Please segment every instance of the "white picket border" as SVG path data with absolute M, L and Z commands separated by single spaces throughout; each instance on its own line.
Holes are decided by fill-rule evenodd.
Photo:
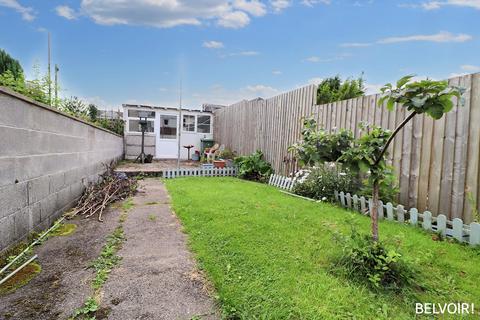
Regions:
M 288 190 L 288 191 L 292 190 L 294 186 L 296 181 L 295 178 L 292 178 L 279 175 L 275 174 L 272 174 L 269 179 L 269 180 L 268 184 L 279 188 L 284 190 Z
M 166 169 L 162 170 L 162 177 L 168 179 L 180 177 L 195 176 L 208 177 L 237 176 L 236 168 L 232 167 L 227 167 L 225 168 L 192 168 Z
M 381 201 L 378 212 L 379 214 L 379 219 L 385 219 L 402 223 L 407 223 L 412 226 L 416 227 L 420 227 L 427 231 L 438 232 L 444 236 L 453 238 L 460 242 L 466 242 L 473 246 L 480 245 L 480 223 L 473 222 L 468 225 L 464 224 L 462 219 L 455 218 L 451 221 L 443 214 L 433 217 L 431 212 L 426 211 L 422 214 L 415 208 L 411 208 L 407 211 L 402 205 L 393 206 L 389 201 L 384 205 Z M 352 195 L 349 193 L 339 192 L 335 191 L 335 198 L 341 206 L 368 215 L 371 213 L 372 203 L 371 199 L 366 199 L 362 196 Z

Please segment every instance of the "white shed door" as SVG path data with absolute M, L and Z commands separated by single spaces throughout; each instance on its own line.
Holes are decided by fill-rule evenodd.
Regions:
M 157 137 L 156 150 L 156 158 L 161 158 L 166 159 L 177 158 L 178 152 L 178 127 L 179 123 L 177 115 L 165 114 L 160 114 L 159 119 L 159 128 Z

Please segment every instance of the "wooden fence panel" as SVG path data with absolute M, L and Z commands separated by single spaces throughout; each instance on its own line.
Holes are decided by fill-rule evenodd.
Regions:
M 463 106 L 455 99 L 455 109 L 439 120 L 435 121 L 424 115 L 416 116 L 396 137 L 389 150 L 389 160 L 396 171 L 400 192 L 398 201 L 407 208 L 417 207 L 421 212 L 427 210 L 435 216 L 442 213 L 449 219 L 460 218 L 467 222 L 472 221 L 472 208 L 467 196 L 471 195 L 478 209 L 480 201 L 480 105 L 480 73 L 449 79 L 450 84 L 459 85 L 467 89 Z M 297 167 L 292 155 L 288 153 L 288 147 L 301 138 L 302 118 L 312 116 L 317 120 L 319 126 L 330 132 L 346 129 L 351 130 L 356 138 L 366 133 L 359 128 L 362 122 L 379 126 L 393 130 L 410 113 L 400 106 L 395 106 L 395 110 L 389 111 L 383 106 L 376 106 L 380 95 L 373 95 L 316 106 L 316 86 L 307 86 L 264 100 L 243 101 L 215 111 L 214 136 L 217 141 L 240 154 L 249 154 L 257 149 L 261 149 L 278 174 L 290 175 Z

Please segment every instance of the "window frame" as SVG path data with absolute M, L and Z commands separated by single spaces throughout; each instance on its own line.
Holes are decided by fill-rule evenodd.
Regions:
M 201 114 L 196 116 L 196 121 L 195 132 L 199 134 L 212 134 L 212 126 L 213 118 L 211 114 Z M 199 132 L 198 127 L 199 124 L 198 117 L 209 117 L 209 122 L 210 120 L 209 127 L 209 131 L 207 132 Z
M 133 109 L 127 109 L 126 116 L 126 121 L 127 133 L 132 134 L 140 134 L 141 136 L 141 131 L 132 131 L 130 127 L 130 120 L 134 120 L 139 121 L 139 117 L 130 117 L 129 115 L 129 111 L 136 111 L 138 112 L 142 111 L 153 112 L 153 118 L 147 118 L 147 122 L 152 122 L 152 125 L 153 131 L 150 132 L 148 131 L 145 132 L 145 135 L 156 135 L 156 130 L 155 126 L 156 118 L 156 112 L 155 110 L 135 109 L 137 108 Z
M 197 133 L 197 115 L 193 114 L 182 114 L 182 120 L 181 125 L 182 129 L 182 133 Z M 183 120 L 186 116 L 195 118 L 194 119 L 194 123 L 193 124 L 194 126 L 192 131 L 184 130 L 183 121 Z

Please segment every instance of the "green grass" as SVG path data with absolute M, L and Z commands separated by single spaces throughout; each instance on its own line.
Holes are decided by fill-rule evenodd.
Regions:
M 427 290 L 414 289 L 408 294 L 398 294 L 372 291 L 362 284 L 349 281 L 332 272 L 332 262 L 339 254 L 339 248 L 331 236 L 334 231 L 346 232 L 350 229 L 346 222 L 347 216 L 353 216 L 362 231 L 369 232 L 370 218 L 327 204 L 310 202 L 283 194 L 273 187 L 231 178 L 200 178 L 196 177 L 166 180 L 167 187 L 173 199 L 174 210 L 180 218 L 189 237 L 189 242 L 201 268 L 205 271 L 216 289 L 216 294 L 225 317 L 245 319 L 408 319 L 414 318 L 414 302 L 446 303 L 453 302 L 474 303 L 478 313 L 480 306 L 480 251 L 455 243 L 432 241 L 432 235 L 405 225 L 384 221 L 380 223 L 380 237 L 394 245 L 417 270 L 422 284 Z

